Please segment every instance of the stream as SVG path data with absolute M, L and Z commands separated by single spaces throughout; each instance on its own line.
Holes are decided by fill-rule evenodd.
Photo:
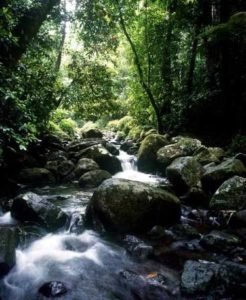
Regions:
M 58 232 L 52 234 L 34 226 L 20 226 L 23 232 L 20 245 L 16 251 L 16 265 L 2 281 L 0 299 L 5 300 L 27 300 L 48 299 L 39 292 L 41 287 L 47 283 L 52 283 L 52 293 L 61 299 L 78 300 L 96 300 L 123 299 L 127 300 L 136 299 L 151 300 L 179 298 L 178 284 L 179 286 L 178 273 L 146 257 L 142 258 L 131 256 L 117 239 L 109 235 L 101 234 L 91 230 L 84 230 L 82 216 L 85 212 L 86 206 L 94 190 L 84 190 L 74 185 L 60 185 L 55 187 L 48 187 L 32 189 L 32 191 L 48 199 L 58 206 L 65 212 L 70 215 L 70 224 Z M 119 159 L 121 160 L 123 171 L 115 175 L 115 177 L 157 184 L 165 184 L 165 180 L 159 177 L 146 174 L 137 171 L 135 157 L 120 151 Z M 8 212 L 4 214 L 0 212 L 0 224 L 15 224 L 16 222 Z M 133 235 L 126 238 L 135 240 Z M 172 289 L 167 288 L 166 282 Z

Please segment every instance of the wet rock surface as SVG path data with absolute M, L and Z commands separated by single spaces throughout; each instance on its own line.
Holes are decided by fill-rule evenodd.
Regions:
M 199 140 L 180 137 L 169 139 L 150 131 L 147 145 L 148 151 L 140 159 L 143 169 L 155 173 L 173 168 L 172 164 L 177 159 L 182 167 L 175 168 L 174 177 L 170 176 L 165 185 L 158 183 L 154 185 L 147 182 L 152 178 L 147 174 L 139 173 L 136 169 L 134 156 L 127 156 L 128 161 L 118 161 L 125 156 L 117 157 L 119 145 L 115 145 L 101 138 L 88 138 L 70 142 L 57 139 L 53 136 L 47 136 L 42 143 L 43 152 L 26 159 L 27 164 L 20 163 L 21 170 L 26 169 L 32 170 L 45 168 L 54 180 L 47 180 L 47 175 L 29 175 L 32 179 L 18 197 L 10 200 L 4 199 L 0 201 L 4 209 L 12 208 L 12 216 L 16 217 L 21 231 L 19 248 L 15 267 L 10 270 L 15 263 L 13 247 L 7 251 L 10 259 L 2 255 L 8 240 L 14 246 L 12 227 L 7 226 L 6 232 L 1 233 L 1 223 L 10 218 L 0 214 L 0 231 L 1 235 L 0 256 L 4 264 L 0 264 L 0 274 L 5 275 L 4 279 L 7 284 L 0 280 L 0 297 L 5 300 L 27 300 L 27 294 L 30 300 L 51 298 L 97 300 L 99 293 L 102 300 L 171 299 L 243 299 L 245 294 L 246 269 L 245 186 L 245 170 L 243 153 L 233 158 L 225 158 L 225 152 L 220 148 L 203 146 Z M 129 174 L 133 171 L 131 181 L 114 178 L 102 182 L 98 172 L 106 172 L 110 176 L 122 169 L 121 164 L 126 168 L 132 167 Z M 139 141 L 132 141 L 122 147 L 134 153 L 139 146 Z M 99 231 L 100 235 L 93 231 L 88 231 L 88 224 Z M 145 183 L 135 181 L 140 174 Z M 77 180 L 84 176 L 83 188 Z M 157 160 L 160 151 L 163 162 Z M 60 234 L 50 234 L 58 229 Z M 55 182 L 60 185 L 51 186 Z
M 180 203 L 177 197 L 164 190 L 157 188 L 145 183 L 136 182 L 123 179 L 115 179 L 117 178 L 107 180 L 95 191 L 87 209 L 87 218 L 89 223 L 97 223 L 98 221 L 110 230 L 121 232 L 145 232 L 155 225 L 167 225 L 172 224 L 178 221 L 180 217 Z
M 28 222 L 33 222 L 42 225 L 51 230 L 55 230 L 65 225 L 67 221 L 67 215 L 60 209 L 45 199 L 38 195 L 30 192 L 20 195 L 14 199 L 13 204 L 11 208 L 11 212 L 12 216 L 19 220 L 23 222 L 27 221 Z
M 54 298 L 61 297 L 65 294 L 67 293 L 67 289 L 64 283 L 57 281 L 58 282 L 55 281 L 46 283 L 43 286 L 42 285 L 38 291 L 38 292 L 48 298 Z

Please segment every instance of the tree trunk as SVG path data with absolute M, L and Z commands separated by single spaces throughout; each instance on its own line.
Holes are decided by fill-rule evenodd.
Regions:
M 196 61 L 198 42 L 198 36 L 200 32 L 201 28 L 201 24 L 197 24 L 196 29 L 195 27 L 194 38 L 192 44 L 191 50 L 189 67 L 187 79 L 187 92 L 188 96 L 192 93 L 193 89 L 194 74 L 195 70 Z
M 0 62 L 7 68 L 14 68 L 23 54 L 24 54 L 29 44 L 33 37 L 35 37 L 39 30 L 42 24 L 55 5 L 59 4 L 60 0 L 40 0 L 35 3 L 35 6 L 28 10 L 20 19 L 18 23 L 15 27 L 12 33 L 13 37 L 17 38 L 17 43 L 12 43 L 8 44 L 5 40 L 0 42 Z
M 157 122 L 157 127 L 158 131 L 162 129 L 161 124 L 161 119 L 158 106 L 156 102 L 155 98 L 150 88 L 146 82 L 144 78 L 144 76 L 142 68 L 138 54 L 137 50 L 127 30 L 124 19 L 122 13 L 120 5 L 118 0 L 115 1 L 117 1 L 119 14 L 120 20 L 120 25 L 125 36 L 131 48 L 132 52 L 134 56 L 134 62 L 138 72 L 139 78 L 140 83 L 150 102 L 150 103 L 154 110 L 156 116 Z

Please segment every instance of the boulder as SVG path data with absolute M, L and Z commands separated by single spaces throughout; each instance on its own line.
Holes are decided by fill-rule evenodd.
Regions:
M 234 298 L 232 299 L 243 299 L 241 295 L 245 295 L 246 291 L 246 266 L 242 264 L 231 262 L 225 262 L 220 268 L 219 273 L 221 281 L 222 281 L 227 289 L 230 293 L 239 296 Z
M 67 156 L 65 152 L 60 150 L 61 151 L 57 151 L 53 152 L 47 154 L 47 160 L 52 161 L 59 161 L 59 162 L 67 160 Z
M 44 296 L 48 298 L 53 298 L 60 297 L 67 293 L 68 291 L 65 284 L 62 282 L 56 281 L 52 281 L 44 284 L 39 288 L 38 292 Z
M 1 224 L 0 227 L 0 277 L 5 276 L 15 263 L 15 250 L 18 244 L 19 238 L 19 232 L 17 228 L 17 227 L 10 225 L 5 225 Z
M 103 181 L 112 177 L 112 175 L 108 172 L 107 171 L 98 169 L 99 170 L 94 170 L 87 172 L 80 177 L 79 182 L 80 187 L 91 188 L 99 186 Z
M 59 165 L 57 169 L 58 174 L 62 177 L 64 177 L 68 175 L 74 170 L 75 166 L 73 162 L 69 160 L 64 160 L 66 161 L 62 161 Z
M 100 168 L 109 172 L 112 174 L 122 171 L 121 163 L 119 159 L 111 154 L 110 155 L 109 151 L 102 146 L 100 145 L 97 145 L 90 147 L 83 150 L 79 152 L 78 157 L 81 158 L 89 158 L 94 160 L 100 167 Z
M 197 160 L 199 162 L 203 165 L 205 165 L 213 162 L 216 163 L 220 163 L 223 157 L 225 157 L 225 153 L 223 149 L 218 147 L 206 147 L 204 146 L 195 152 L 195 156 L 194 156 Z
M 87 208 L 86 215 L 87 223 L 98 225 L 102 224 L 107 229 L 111 231 L 130 233 L 139 232 L 146 232 L 151 229 L 154 225 L 170 225 L 176 223 L 180 218 L 180 202 L 178 198 L 166 191 L 148 184 L 122 179 L 113 178 L 105 181 L 97 188 L 92 197 Z
M 174 189 L 178 191 L 176 192 L 183 193 L 189 190 L 190 188 L 195 187 L 200 185 L 200 180 L 203 173 L 203 169 L 200 163 L 199 163 L 192 157 L 186 156 L 188 157 L 181 157 L 174 160 L 171 165 L 167 167 L 166 171 L 166 175 L 167 177 L 174 186 Z
M 236 175 L 241 176 L 242 176 L 246 175 L 246 169 L 242 162 L 238 159 L 230 158 L 219 164 L 219 165 L 208 167 L 202 177 L 202 184 L 205 190 L 213 193 L 223 182 L 232 177 Z
M 246 178 L 241 177 L 237 176 L 234 176 L 223 183 L 218 189 L 213 196 L 210 202 L 210 207 L 211 209 L 220 210 L 239 210 L 244 208 L 245 207 L 246 195 Z
M 100 144 L 101 144 L 106 141 L 101 139 L 87 138 L 89 139 L 84 139 L 78 142 L 72 143 L 69 145 L 68 150 L 70 152 L 78 152 L 89 147 L 94 146 Z
M 104 147 L 113 155 L 119 155 L 119 151 L 117 147 L 111 143 L 107 142 L 105 144 L 104 142 Z
M 49 184 L 54 184 L 55 182 L 55 178 L 53 174 L 48 170 L 44 168 L 29 168 L 21 170 L 18 176 L 19 181 L 24 184 L 38 186 Z
M 204 248 L 214 251 L 225 251 L 240 245 L 240 240 L 237 236 L 221 231 L 214 230 L 208 234 L 204 235 L 201 240 L 200 243 Z
M 155 172 L 159 170 L 160 168 L 158 164 L 157 157 L 157 151 L 168 144 L 167 137 L 162 135 L 156 134 L 150 134 L 143 140 L 139 149 L 138 154 L 138 162 L 137 160 L 138 168 L 139 170 L 145 172 Z
M 55 230 L 65 225 L 68 219 L 68 217 L 61 209 L 57 207 L 47 200 L 36 194 L 31 192 L 26 193 L 18 196 L 13 200 L 13 204 L 11 208 L 11 213 L 14 218 L 22 222 L 30 222 L 37 223 L 51 230 Z
M 181 289 L 184 293 L 192 295 L 197 294 L 203 293 L 207 293 L 208 292 L 210 288 L 212 288 L 214 284 L 214 280 L 217 276 L 219 269 L 219 265 L 216 264 L 211 262 L 204 261 L 200 262 L 190 260 L 185 263 L 183 272 L 181 278 Z
M 87 130 L 82 132 L 82 137 L 85 138 L 101 138 L 103 137 L 103 133 L 100 130 L 96 129 L 89 129 Z
M 88 158 L 83 158 L 78 161 L 78 162 L 75 169 L 75 174 L 77 178 L 81 177 L 83 174 L 90 171 L 99 169 L 99 165 L 93 160 Z
M 173 160 L 179 157 L 190 156 L 191 156 L 202 147 L 202 145 L 200 141 L 195 139 L 183 137 L 177 137 L 172 139 L 173 143 L 175 140 L 175 143 L 173 144 L 168 145 L 158 150 L 157 155 L 157 159 L 160 164 L 165 168 L 172 163 Z

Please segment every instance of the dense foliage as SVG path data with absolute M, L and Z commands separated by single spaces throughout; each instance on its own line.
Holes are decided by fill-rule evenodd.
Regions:
M 130 136 L 134 137 L 144 128 L 156 127 L 160 132 L 179 132 L 184 131 L 201 136 L 208 140 L 219 137 L 222 142 L 229 141 L 234 134 L 245 135 L 246 127 L 244 114 L 246 106 L 245 94 L 246 76 L 244 51 L 246 42 L 246 1 L 178 0 L 173 1 L 129 0 L 86 0 L 80 1 L 70 0 L 20 1 L 1 1 L 0 8 L 0 139 L 6 143 L 18 146 L 23 149 L 43 131 L 59 129 L 67 134 L 73 134 L 75 125 L 74 120 L 93 121 L 100 119 L 103 126 L 110 120 L 135 120 L 129 123 L 134 128 Z M 54 112 L 58 107 L 67 109 L 72 114 L 60 120 L 61 124 L 54 120 Z M 120 124 L 118 130 L 122 131 Z

